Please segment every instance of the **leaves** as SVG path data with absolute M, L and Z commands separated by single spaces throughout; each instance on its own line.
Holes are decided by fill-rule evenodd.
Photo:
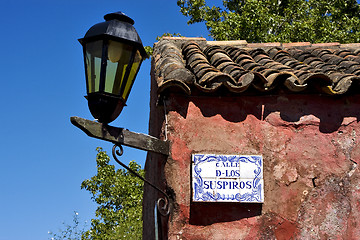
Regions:
M 55 233 L 50 231 L 47 233 L 50 235 L 49 239 L 52 240 L 61 240 L 65 239 L 70 240 L 77 240 L 81 239 L 81 236 L 85 233 L 86 223 L 83 225 L 80 224 L 79 215 L 75 210 L 74 213 L 72 223 L 72 225 L 70 225 L 63 223 L 63 229 L 59 229 L 59 233 Z
M 83 239 L 141 239 L 142 235 L 142 207 L 143 185 L 142 181 L 123 169 L 115 170 L 115 166 L 109 164 L 110 160 L 109 156 L 101 148 L 97 148 L 98 153 L 96 158 L 97 164 L 97 174 L 91 178 L 82 182 L 81 187 L 92 194 L 92 199 L 99 205 L 95 212 L 96 218 L 91 221 L 91 229 L 83 235 Z M 144 176 L 144 170 L 135 161 L 131 161 L 128 166 L 140 175 Z
M 146 59 L 150 58 L 151 55 L 152 57 L 153 52 L 153 48 L 150 46 L 145 46 L 144 48 L 147 54 L 147 55 Z
M 163 37 L 182 37 L 182 35 L 178 33 L 165 33 L 161 36 L 157 36 L 156 39 L 158 41 Z M 146 46 L 144 47 L 146 52 L 148 56 L 147 58 L 150 58 L 151 55 L 152 57 L 153 53 L 153 48 L 149 46 Z
M 157 36 L 156 39 L 157 41 L 161 40 L 162 37 L 184 37 L 179 33 L 166 33 L 162 34 L 162 36 Z
M 183 15 L 189 17 L 188 24 L 204 21 L 207 27 L 210 32 L 210 36 L 216 40 L 232 40 L 243 39 L 249 42 L 287 42 L 308 41 L 313 43 L 322 42 L 339 42 L 343 43 L 354 42 L 359 42 L 360 38 L 360 7 L 356 0 L 245 0 L 224 0 L 222 7 L 211 7 L 207 6 L 205 0 L 178 0 L 177 3 L 180 8 Z

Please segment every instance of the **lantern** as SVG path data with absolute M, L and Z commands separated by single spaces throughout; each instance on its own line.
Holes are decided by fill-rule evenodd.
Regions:
M 142 62 L 147 56 L 147 55 L 138 34 L 133 26 L 134 22 L 132 19 L 121 12 L 115 12 L 104 16 L 105 21 L 94 25 L 87 32 L 83 38 L 79 40 L 83 47 L 86 81 L 88 106 L 93 117 L 102 123 L 108 123 L 116 119 L 126 104 L 127 99 Z

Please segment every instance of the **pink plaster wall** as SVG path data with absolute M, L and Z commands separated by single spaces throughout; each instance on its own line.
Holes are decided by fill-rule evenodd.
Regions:
M 360 176 L 357 164 L 360 160 L 360 103 L 359 96 L 333 98 L 315 95 L 250 96 L 236 97 L 188 97 L 172 94 L 167 99 L 168 138 L 171 143 L 171 154 L 159 171 L 165 185 L 174 192 L 174 208 L 170 216 L 164 223 L 165 236 L 170 239 L 195 239 L 199 240 L 222 239 L 360 239 Z M 192 153 L 243 154 L 263 155 L 264 165 L 265 202 L 261 204 L 227 203 L 191 203 L 191 157 Z M 164 124 L 163 109 L 153 105 L 151 112 L 150 128 L 155 127 L 158 135 L 163 137 Z M 151 175 L 152 170 L 147 162 L 147 174 Z M 148 201 L 145 195 L 144 202 Z

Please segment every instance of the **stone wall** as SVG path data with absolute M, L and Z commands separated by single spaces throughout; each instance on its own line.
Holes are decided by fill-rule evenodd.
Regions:
M 145 173 L 158 183 L 166 185 L 169 192 L 173 192 L 174 208 L 168 219 L 163 220 L 164 236 L 173 239 L 325 239 L 358 239 L 360 235 L 360 182 L 357 164 L 360 160 L 360 123 L 360 103 L 359 96 L 338 97 L 327 97 L 316 95 L 296 95 L 221 97 L 188 97 L 172 93 L 165 101 L 168 124 L 167 137 L 171 144 L 171 154 L 168 159 L 157 161 L 149 154 Z M 191 198 L 191 156 L 195 153 L 205 153 L 250 155 L 263 155 L 265 200 L 263 204 L 243 203 L 192 203 Z M 163 107 L 151 105 L 150 133 L 164 139 L 165 121 Z M 149 239 L 152 233 L 147 226 L 152 217 L 151 213 L 144 213 L 144 238 Z M 144 206 L 156 198 L 145 193 Z M 146 208 L 143 211 L 154 211 Z

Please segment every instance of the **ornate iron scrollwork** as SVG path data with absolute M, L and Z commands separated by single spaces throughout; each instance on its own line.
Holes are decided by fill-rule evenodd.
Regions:
M 157 201 L 157 208 L 159 212 L 162 216 L 168 216 L 170 212 L 170 199 L 168 195 L 162 190 L 131 169 L 123 163 L 117 158 L 117 156 L 121 156 L 123 153 L 123 147 L 120 145 L 114 144 L 113 148 L 112 149 L 112 154 L 115 161 L 135 176 L 137 177 L 158 191 L 162 193 L 165 197 L 166 198 L 159 198 Z M 120 149 L 115 149 L 118 147 Z

